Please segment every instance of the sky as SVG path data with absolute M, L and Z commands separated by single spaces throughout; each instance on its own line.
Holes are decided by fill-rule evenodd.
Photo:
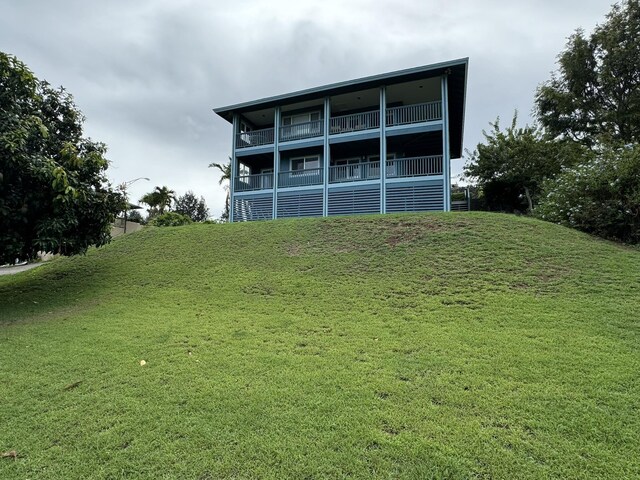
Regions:
M 525 1 L 471 0 L 324 0 L 320 1 L 112 0 L 97 2 L 82 0 L 0 0 L 0 51 L 18 56 L 38 77 L 70 91 L 86 118 L 85 135 L 108 145 L 109 177 L 116 184 L 147 176 L 129 186 L 132 202 L 157 186 L 166 185 L 180 195 L 190 190 L 205 198 L 213 216 L 220 216 L 225 196 L 216 170 L 208 168 L 210 162 L 226 162 L 231 150 L 231 126 L 212 112 L 214 108 L 321 85 L 469 56 L 464 148 L 472 151 L 483 138 L 482 131 L 499 116 L 506 126 L 517 109 L 521 126 L 530 122 L 536 86 L 549 79 L 568 36 L 579 27 L 588 32 L 604 20 L 612 2 L 604 0 Z M 452 176 L 460 175 L 465 159 L 452 162 Z

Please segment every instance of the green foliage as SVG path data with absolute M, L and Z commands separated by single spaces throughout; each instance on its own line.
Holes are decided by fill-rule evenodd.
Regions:
M 219 185 L 224 185 L 224 188 L 227 192 L 225 202 L 225 207 L 222 214 L 220 219 L 224 221 L 229 221 L 230 207 L 230 200 L 229 183 L 231 180 L 231 157 L 229 163 L 223 164 L 216 163 L 214 162 L 209 165 L 209 168 L 214 168 L 218 169 L 221 173 L 221 177 L 219 180 Z
M 182 196 L 177 198 L 175 201 L 174 211 L 190 218 L 195 222 L 202 222 L 208 219 L 209 215 L 209 211 L 206 205 L 206 203 L 203 197 L 197 198 L 193 192 L 194 191 L 188 191 Z
M 108 164 L 105 158 L 106 146 L 82 137 L 82 125 L 84 118 L 73 102 L 73 97 L 62 88 L 54 90 L 48 83 L 38 80 L 25 65 L 13 56 L 0 52 L 0 264 L 17 259 L 34 259 L 39 251 L 60 253 L 67 255 L 85 252 L 90 245 L 100 246 L 110 241 L 110 226 L 123 206 L 123 197 L 111 188 L 105 174 Z
M 133 222 L 139 223 L 145 225 L 146 221 L 142 215 L 138 210 L 130 210 L 128 211 L 127 212 L 127 220 Z
M 175 212 L 167 212 L 165 213 L 159 214 L 155 217 L 149 222 L 150 225 L 162 227 L 181 226 L 193 223 L 192 219 L 185 215 Z
M 291 220 L 219 225 L 195 224 L 175 229 L 152 228 L 115 239 L 110 245 L 80 257 L 62 258 L 16 276 L 0 276 L 0 452 L 17 450 L 18 460 L 0 459 L 0 478 L 74 479 L 78 478 L 295 479 L 634 479 L 640 474 L 639 404 L 640 394 L 640 251 L 532 218 L 475 212 Z
M 486 206 L 490 210 L 512 212 L 530 212 L 538 201 L 542 180 L 556 174 L 564 167 L 576 163 L 581 156 L 588 153 L 576 143 L 552 140 L 544 136 L 539 128 L 528 126 L 516 128 L 517 117 L 515 113 L 511 125 L 505 130 L 500 130 L 499 119 L 490 124 L 493 129 L 488 133 L 484 130 L 485 143 L 479 143 L 464 168 L 465 176 L 482 189 Z
M 170 208 L 172 203 L 175 199 L 175 192 L 166 186 L 161 186 L 163 187 L 156 186 L 154 190 L 144 195 L 139 201 L 148 205 L 149 206 L 148 213 L 150 219 L 165 212 L 165 209 Z
M 592 160 L 571 168 L 566 169 L 560 174 L 544 183 L 544 194 L 536 210 L 536 214 L 543 219 L 568 226 L 606 238 L 611 238 L 633 243 L 640 243 L 640 145 L 618 149 L 608 148 Z
M 566 47 L 559 57 L 559 72 L 538 89 L 536 100 L 538 117 L 543 126 L 553 135 L 571 138 L 590 147 L 600 142 L 640 143 L 640 1 L 628 0 L 614 6 L 603 24 L 596 27 L 591 36 L 587 38 L 582 30 L 578 30 L 570 37 Z

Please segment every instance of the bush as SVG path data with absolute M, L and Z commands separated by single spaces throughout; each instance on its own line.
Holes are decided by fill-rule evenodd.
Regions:
M 554 178 L 546 180 L 543 185 L 543 194 L 539 204 L 535 211 L 537 216 L 548 221 L 565 225 L 606 238 L 615 239 L 631 243 L 640 243 L 640 145 L 618 149 L 608 148 L 594 159 L 564 170 Z
M 155 217 L 150 223 L 152 225 L 161 227 L 174 226 L 180 226 L 189 224 L 193 223 L 191 219 L 187 216 L 174 212 L 166 212 Z

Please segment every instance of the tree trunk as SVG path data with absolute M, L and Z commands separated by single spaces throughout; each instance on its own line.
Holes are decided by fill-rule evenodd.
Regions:
M 528 213 L 531 214 L 533 213 L 533 208 L 532 199 L 530 193 L 529 188 L 525 186 L 524 189 L 528 204 Z

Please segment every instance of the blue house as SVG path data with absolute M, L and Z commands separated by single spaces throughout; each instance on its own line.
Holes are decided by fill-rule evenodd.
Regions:
M 232 124 L 232 170 L 230 201 L 230 221 L 244 221 L 293 217 L 450 210 L 450 160 L 461 157 L 462 147 L 468 58 L 392 72 L 214 109 L 216 113 Z

